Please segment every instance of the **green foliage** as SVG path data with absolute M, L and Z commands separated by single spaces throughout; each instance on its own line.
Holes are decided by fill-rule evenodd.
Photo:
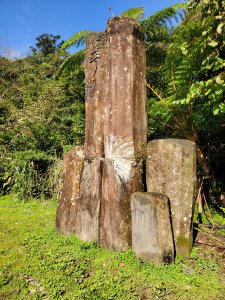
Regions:
M 132 18 L 136 20 L 142 20 L 144 17 L 144 9 L 143 7 L 139 7 L 137 8 L 132 8 L 123 12 L 120 16 L 126 16 Z
M 4 182 L 3 186 L 4 190 L 12 192 L 21 200 L 23 199 L 42 198 L 51 198 L 58 194 L 59 182 L 61 177 L 62 171 L 62 162 L 59 158 L 50 156 L 44 152 L 30 151 L 22 151 L 3 155 L 1 162 L 4 172 L 2 175 L 2 179 Z
M 223 284 L 224 274 L 219 264 L 219 257 L 214 253 L 206 253 L 201 249 L 194 248 L 191 256 L 188 260 L 178 257 L 174 265 L 165 265 L 157 266 L 151 263 L 143 262 L 137 258 L 132 251 L 118 252 L 102 249 L 95 243 L 84 243 L 74 236 L 69 237 L 61 235 L 54 230 L 55 222 L 56 203 L 31 201 L 23 203 L 9 196 L 0 198 L 0 221 L 1 225 L 0 240 L 1 245 L 0 266 L 0 299 L 39 299 L 43 298 L 56 299 L 162 299 L 180 300 L 193 299 L 213 299 L 222 300 L 225 292 Z M 193 270 L 193 274 L 185 273 L 189 269 Z
M 147 18 L 143 21 L 144 25 L 144 26 L 148 26 L 148 29 L 157 24 L 162 24 L 160 25 L 168 26 L 168 22 L 171 26 L 172 24 L 172 18 L 174 18 L 178 21 L 179 20 L 178 18 L 179 16 L 182 20 L 184 13 L 184 9 L 186 9 L 187 5 L 186 3 L 182 3 L 182 2 L 161 10 L 155 13 Z
M 63 74 L 68 74 L 68 75 L 74 70 L 74 66 L 80 66 L 84 63 L 86 51 L 86 49 L 84 49 L 76 52 L 67 57 L 60 66 L 59 71 L 60 74 L 65 73 Z
M 144 20 L 140 22 L 143 31 L 145 36 L 145 40 L 147 73 L 146 73 L 148 93 L 148 97 L 156 97 L 156 100 L 160 100 L 164 98 L 167 94 L 167 81 L 165 77 L 165 72 L 164 68 L 166 56 L 170 45 L 173 39 L 172 35 L 175 27 L 169 25 L 175 20 L 178 21 L 183 18 L 184 13 L 184 9 L 187 4 L 181 3 L 168 8 L 167 8 L 155 13 Z
M 206 194 L 208 195 L 215 181 L 217 182 L 217 191 L 221 193 L 225 187 L 219 183 L 224 181 L 224 177 L 221 171 L 221 158 L 225 158 L 224 151 L 225 144 L 224 125 L 224 118 L 225 106 L 224 102 L 225 88 L 225 77 L 224 69 L 225 65 L 224 22 L 224 1 L 216 0 L 211 1 L 190 1 L 187 8 L 187 12 L 183 20 L 172 32 L 169 36 L 169 41 L 165 56 L 160 69 L 155 72 L 159 75 L 162 71 L 162 76 L 164 83 L 161 90 L 158 88 L 155 93 L 151 93 L 148 107 L 149 117 L 150 138 L 158 136 L 161 137 L 175 137 L 188 139 L 195 142 L 197 146 L 197 155 L 199 170 L 199 176 L 206 176 L 208 179 Z M 216 201 L 219 202 L 219 194 Z M 220 156 L 220 164 L 218 159 Z
M 56 185 L 52 183 L 50 174 L 54 174 L 53 167 L 57 173 L 58 163 L 68 145 L 83 144 L 84 124 L 84 67 L 77 65 L 70 73 L 65 70 L 58 75 L 58 70 L 64 58 L 68 54 L 60 52 L 48 53 L 47 56 L 40 51 L 36 51 L 31 55 L 23 59 L 15 60 L 11 60 L 4 58 L 0 58 L 0 80 L 2 84 L 0 86 L 0 150 L 0 183 L 1 193 L 10 191 L 16 193 L 20 198 L 51 197 L 57 192 Z
M 78 47 L 85 45 L 87 36 L 89 35 L 91 31 L 83 30 L 73 35 L 71 38 L 64 42 L 61 48 L 63 50 L 65 50 L 73 46 Z
M 64 41 L 59 42 L 59 41 L 61 37 L 58 35 L 55 36 L 51 34 L 43 34 L 36 38 L 37 42 L 36 45 L 36 47 L 30 47 L 33 53 L 41 52 L 44 56 L 46 56 L 50 54 L 52 54 L 58 51 L 58 50 L 61 46 L 63 42 Z
M 195 102 L 202 102 L 212 109 L 214 114 L 224 113 L 223 95 L 225 89 L 224 78 L 224 69 L 225 65 L 224 54 L 224 31 L 222 30 L 224 22 L 224 2 L 216 0 L 206 3 L 202 2 L 189 5 L 189 13 L 185 21 L 179 26 L 175 33 L 175 39 L 167 57 L 168 71 L 168 78 L 173 78 L 170 81 L 170 93 L 175 104 L 186 104 L 195 105 Z

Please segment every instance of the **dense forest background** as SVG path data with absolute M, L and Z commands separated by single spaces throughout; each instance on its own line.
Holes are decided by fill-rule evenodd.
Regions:
M 225 2 L 221 0 L 198 0 L 172 6 L 144 19 L 142 8 L 130 10 L 124 14 L 138 19 L 144 32 L 147 58 L 147 92 L 148 140 L 167 137 L 184 138 L 195 142 L 197 146 L 197 153 L 199 186 L 198 201 L 206 197 L 212 205 L 220 206 L 224 202 L 225 180 L 225 35 Z M 84 61 L 85 49 L 71 55 L 67 50 L 72 45 L 79 46 L 85 42 L 85 37 L 89 31 L 76 33 L 69 41 L 63 43 L 60 36 L 44 34 L 36 38 L 36 43 L 27 57 L 18 59 L 0 56 L 0 194 L 15 193 L 20 199 L 41 198 L 51 198 L 58 194 L 59 179 L 62 172 L 62 155 L 76 145 L 82 145 L 84 138 L 84 111 L 85 91 Z M 178 25 L 174 25 L 177 18 Z

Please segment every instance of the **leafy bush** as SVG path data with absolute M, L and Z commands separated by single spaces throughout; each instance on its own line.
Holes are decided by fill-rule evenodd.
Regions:
M 4 171 L 1 179 L 4 183 L 3 186 L 4 190 L 12 192 L 16 194 L 19 199 L 30 199 L 39 197 L 50 198 L 54 197 L 58 192 L 59 182 L 62 171 L 62 163 L 60 159 L 56 157 L 52 157 L 43 152 L 24 151 L 20 152 L 11 153 L 7 156 L 6 154 L 2 159 Z

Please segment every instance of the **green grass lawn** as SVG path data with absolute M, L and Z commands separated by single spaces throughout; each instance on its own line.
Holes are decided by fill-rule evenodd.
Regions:
M 69 237 L 63 236 L 55 231 L 55 225 L 56 203 L 52 201 L 46 202 L 35 201 L 22 203 L 11 197 L 0 197 L 0 299 L 107 299 L 173 299 L 197 299 L 201 300 L 206 299 L 224 299 L 225 289 L 222 282 L 220 260 L 219 256 L 211 253 L 209 259 L 203 257 L 203 250 L 194 248 L 190 259 L 177 258 L 175 265 L 156 266 L 150 263 L 142 263 L 131 251 L 125 252 L 117 252 L 101 249 L 98 245 L 79 241 L 75 236 Z M 209 257 L 208 252 L 205 257 Z

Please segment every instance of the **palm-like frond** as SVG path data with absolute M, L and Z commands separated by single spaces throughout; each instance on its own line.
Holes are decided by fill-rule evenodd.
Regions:
M 92 31 L 82 30 L 84 31 L 79 31 L 79 32 L 75 34 L 70 38 L 66 41 L 64 42 L 61 48 L 62 52 L 63 51 L 73 46 L 77 47 L 82 46 L 86 43 L 86 39 L 87 37 L 91 32 Z
M 171 19 L 173 18 L 177 19 L 177 15 L 178 16 L 181 18 L 183 17 L 184 11 L 187 6 L 187 3 L 179 3 L 172 6 L 161 10 L 155 13 L 141 22 L 144 29 L 149 28 L 153 25 L 158 24 L 165 25 L 168 23 L 172 24 Z
M 144 9 L 143 7 L 139 7 L 137 8 L 132 8 L 123 12 L 120 16 L 126 16 L 132 18 L 136 20 L 142 20 L 144 17 Z
M 67 57 L 60 66 L 59 69 L 59 74 L 68 73 L 74 70 L 74 66 L 82 65 L 84 62 L 86 51 L 86 49 L 82 50 L 81 50 Z

